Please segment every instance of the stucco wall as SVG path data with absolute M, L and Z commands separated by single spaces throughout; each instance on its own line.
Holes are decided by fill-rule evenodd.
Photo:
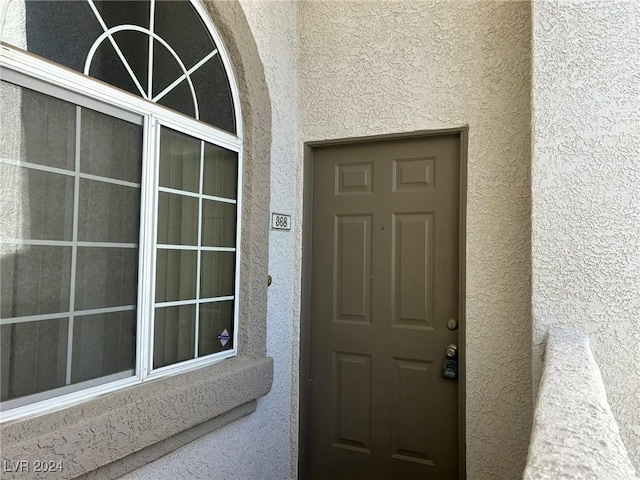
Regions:
M 534 380 L 539 376 L 541 348 L 545 333 L 553 327 L 571 325 L 589 334 L 595 358 L 602 372 L 610 404 L 620 427 L 622 436 L 636 469 L 640 468 L 640 272 L 640 4 L 637 0 L 585 2 L 559 0 L 533 2 L 533 155 L 532 168 L 533 264 Z
M 583 333 L 554 331 L 549 334 L 545 348 L 543 373 L 541 378 L 534 416 L 532 437 L 524 480 L 549 480 L 572 479 L 606 480 L 615 479 L 638 480 L 620 436 L 619 429 L 608 402 L 600 371 L 592 355 L 588 337 Z
M 300 54 L 299 81 L 302 141 L 307 141 L 469 125 L 467 297 L 467 417 L 468 479 L 520 478 L 524 469 L 532 414 L 530 378 L 531 327 L 530 316 L 530 198 L 529 194 L 530 138 L 530 4 L 524 2 L 458 1 L 410 1 L 402 2 L 308 1 L 299 5 Z
M 255 1 L 243 0 L 241 4 L 255 39 L 265 70 L 265 75 L 272 103 L 271 192 L 270 211 L 294 215 L 294 228 L 291 232 L 269 231 L 269 272 L 274 280 L 268 291 L 267 318 L 267 354 L 274 360 L 274 378 L 271 392 L 259 402 L 255 413 L 200 438 L 157 460 L 122 477 L 126 479 L 194 479 L 199 478 L 281 480 L 290 478 L 296 467 L 292 459 L 296 459 L 297 438 L 296 409 L 292 409 L 292 402 L 297 402 L 297 380 L 291 366 L 297 363 L 297 343 L 291 341 L 298 336 L 297 327 L 299 293 L 294 293 L 294 284 L 299 284 L 299 252 L 299 205 L 301 166 L 297 161 L 297 81 L 295 72 L 296 50 L 296 4 L 289 2 Z M 266 224 L 271 218 L 263 218 Z

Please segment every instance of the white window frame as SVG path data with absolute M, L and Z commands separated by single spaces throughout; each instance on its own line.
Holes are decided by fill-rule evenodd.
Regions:
M 214 40 L 227 74 L 235 111 L 236 134 L 229 133 L 168 109 L 157 104 L 8 45 L 0 43 L 0 79 L 13 71 L 28 81 L 18 83 L 23 85 L 34 79 L 37 91 L 60 98 L 60 90 L 71 92 L 63 97 L 83 97 L 90 102 L 94 100 L 104 107 L 100 109 L 108 114 L 108 106 L 143 117 L 143 148 L 141 189 L 137 319 L 135 372 L 132 376 L 107 383 L 95 384 L 111 377 L 117 378 L 120 373 L 57 389 L 53 393 L 69 387 L 78 387 L 82 389 L 52 397 L 50 392 L 39 393 L 4 402 L 10 409 L 0 411 L 0 422 L 22 419 L 55 411 L 140 383 L 197 369 L 238 355 L 238 343 L 240 292 L 242 193 L 242 155 L 243 151 L 242 118 L 236 81 L 224 45 L 199 1 L 190 0 Z M 238 156 L 236 214 L 236 230 L 234 296 L 233 349 L 159 368 L 153 369 L 153 334 L 157 221 L 159 151 L 160 127 L 166 127 L 235 152 Z M 4 22 L 8 2 L 2 2 L 0 21 Z M 15 400 L 24 400 L 32 403 L 22 405 Z

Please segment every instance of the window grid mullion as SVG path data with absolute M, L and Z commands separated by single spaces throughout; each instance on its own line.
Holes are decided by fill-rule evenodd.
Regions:
M 66 373 L 65 385 L 71 385 L 71 377 L 74 321 L 75 313 L 75 292 L 77 261 L 77 250 L 79 214 L 80 160 L 81 136 L 81 107 L 76 105 L 75 153 L 74 197 L 73 214 L 73 222 L 71 268 L 70 291 L 67 344 Z
M 49 246 L 72 247 L 74 243 L 74 241 L 54 240 L 24 239 L 9 239 L 7 240 L 0 240 L 0 245 L 19 245 L 42 246 Z M 85 241 L 79 241 L 75 243 L 79 247 L 120 248 L 124 249 L 126 248 L 131 249 L 138 248 L 138 244 L 132 243 L 101 242 Z
M 150 8 L 149 15 L 149 31 L 150 33 L 148 41 L 148 60 L 147 83 L 147 98 L 151 99 L 153 96 L 153 76 L 154 60 L 154 40 L 153 35 L 155 28 L 155 0 L 150 0 L 149 4 Z
M 235 199 L 226 198 L 217 196 L 207 195 L 202 192 L 191 192 L 187 190 L 181 190 L 173 188 L 160 186 L 158 191 L 178 195 L 197 198 L 202 198 L 208 200 L 220 202 L 222 203 L 237 204 L 237 200 Z
M 198 214 L 198 224 L 197 243 L 198 249 L 196 255 L 197 255 L 196 292 L 196 300 L 200 300 L 201 266 L 202 252 L 201 248 L 202 244 L 202 218 L 203 200 L 202 196 L 203 192 L 204 153 L 204 141 L 200 140 L 200 145 L 199 183 Z M 200 306 L 198 301 L 195 305 L 194 351 L 194 358 L 198 358 L 199 354 L 199 344 L 198 340 L 199 336 L 199 320 Z
M 0 319 L 0 325 L 8 325 L 22 323 L 41 321 L 64 318 L 65 317 L 69 317 L 70 313 L 69 311 L 65 312 L 60 312 L 45 314 L 41 314 L 25 316 L 4 318 Z M 106 313 L 111 313 L 127 311 L 136 309 L 136 305 L 124 305 L 122 306 L 98 308 L 85 310 L 74 311 L 74 316 L 83 316 Z
M 210 297 L 199 299 L 180 300 L 172 301 L 160 302 L 156 304 L 156 307 L 168 307 L 190 305 L 199 305 L 203 304 L 235 300 L 235 295 L 229 295 L 231 296 Z
M 68 170 L 60 168 L 20 161 L 7 161 L 3 159 L 2 164 L 23 168 L 72 177 L 78 176 L 83 179 L 93 180 L 105 183 L 129 187 L 136 188 L 140 188 L 140 184 L 138 183 L 92 174 Z M 76 108 L 83 108 L 79 106 Z
M 203 251 L 222 252 L 235 252 L 237 248 L 231 247 L 213 247 L 193 245 L 173 244 L 158 244 L 157 247 L 158 249 L 173 250 Z

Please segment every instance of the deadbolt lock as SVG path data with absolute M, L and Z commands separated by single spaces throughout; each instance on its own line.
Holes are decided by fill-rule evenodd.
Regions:
M 455 319 L 452 318 L 447 321 L 447 326 L 449 330 L 456 330 L 458 327 L 458 323 L 456 319 Z

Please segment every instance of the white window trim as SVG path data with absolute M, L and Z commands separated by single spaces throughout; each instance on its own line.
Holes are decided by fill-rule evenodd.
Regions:
M 91 381 L 66 387 L 90 386 L 84 389 L 40 400 L 48 392 L 43 392 L 3 402 L 3 409 L 0 413 L 0 423 L 54 412 L 145 381 L 179 374 L 217 363 L 238 353 L 240 273 L 241 262 L 242 176 L 242 121 L 236 81 L 223 45 L 201 4 L 192 0 L 194 6 L 215 42 L 229 80 L 235 113 L 236 135 L 203 123 L 102 82 L 5 44 L 0 44 L 0 78 L 7 78 L 7 72 L 16 71 L 21 78 L 20 84 L 28 87 L 32 77 L 36 82 L 35 90 L 60 98 L 60 92 L 65 91 L 63 97 L 79 104 L 86 104 L 94 99 L 101 105 L 100 111 L 110 114 L 109 105 L 115 106 L 118 112 L 115 116 L 121 118 L 121 110 L 143 117 L 144 136 L 141 187 L 138 293 L 138 313 L 136 343 L 136 374 L 127 378 L 94 386 Z M 157 183 L 159 163 L 157 159 L 160 125 L 238 153 L 237 177 L 238 193 L 236 202 L 214 197 L 202 197 L 214 200 L 221 200 L 236 204 L 236 256 L 233 349 L 156 369 L 152 369 L 153 314 L 154 306 L 157 218 L 156 212 L 159 187 Z M 4 2 L 1 9 L 3 26 L 8 2 Z M 36 402 L 12 407 L 22 399 Z M 85 99 L 82 103 L 75 102 L 73 97 Z M 154 192 L 146 192 L 151 187 Z

